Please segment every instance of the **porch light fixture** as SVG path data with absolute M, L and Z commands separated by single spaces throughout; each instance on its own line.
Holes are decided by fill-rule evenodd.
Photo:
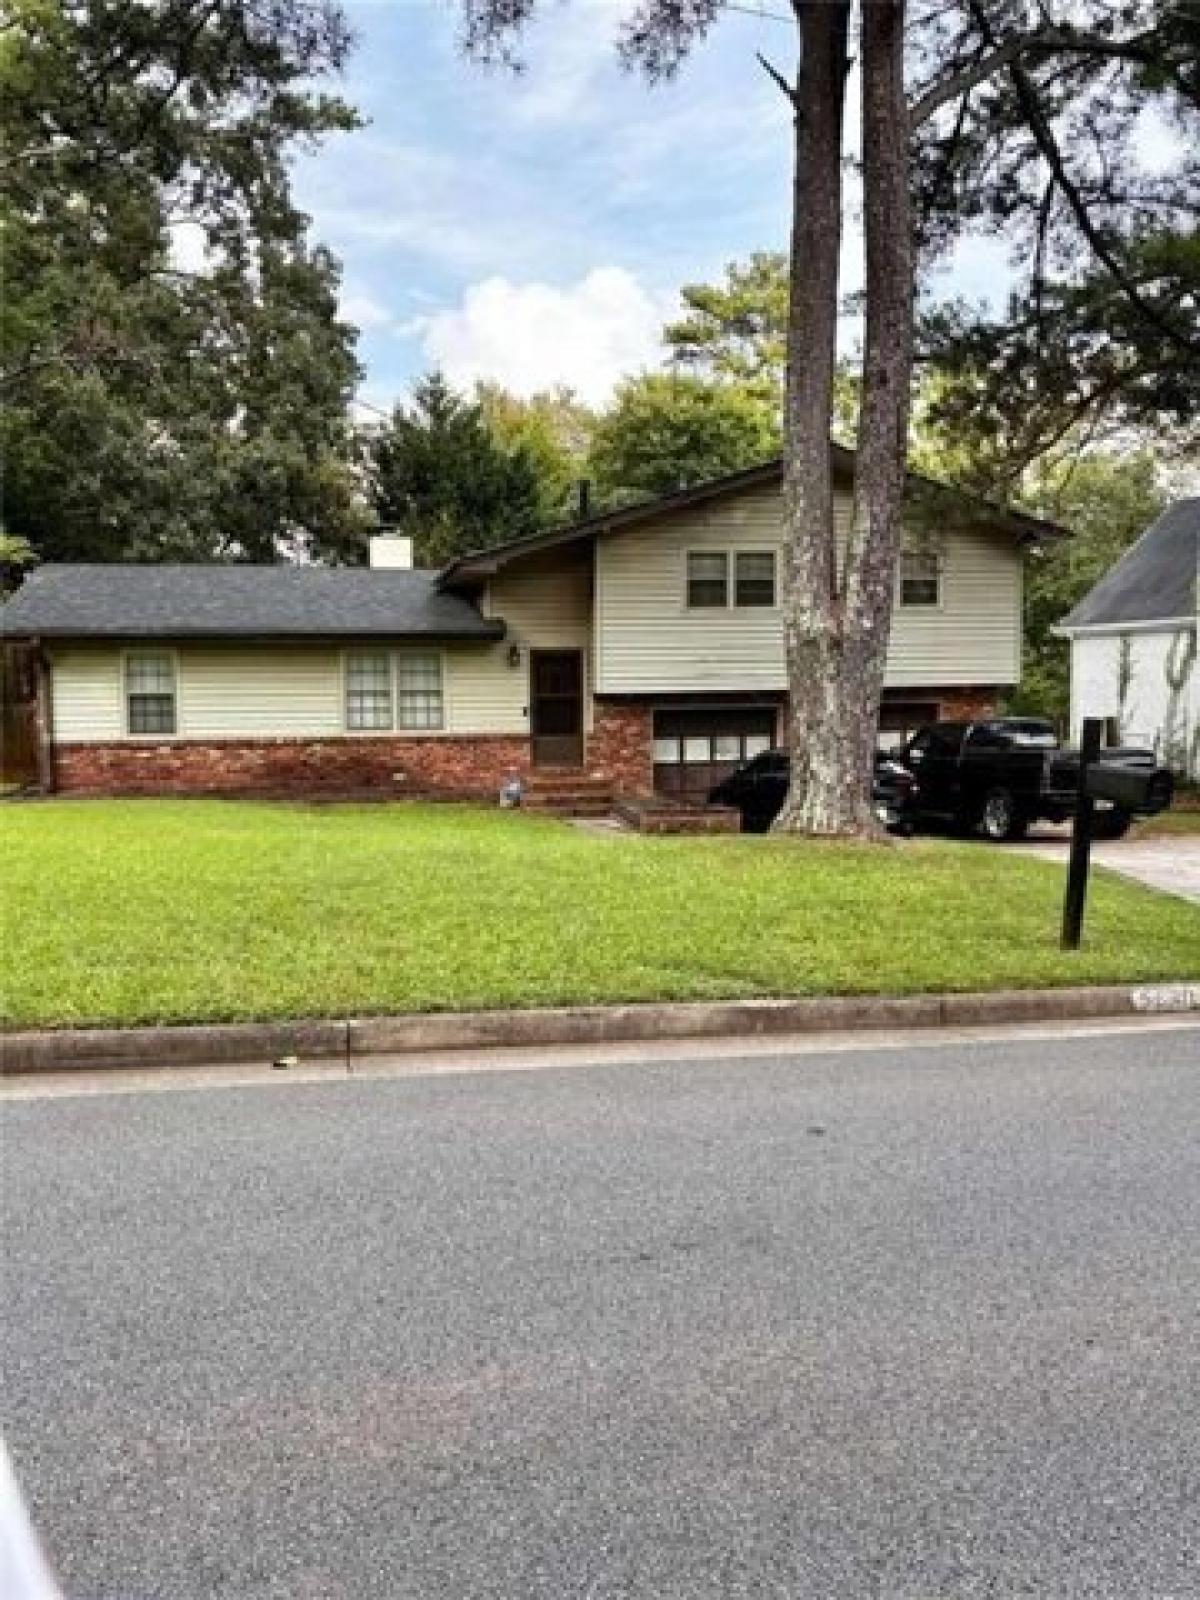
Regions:
M 507 653 L 507 662 L 510 669 L 516 669 L 520 667 L 522 658 L 520 646 L 516 643 L 511 643 Z

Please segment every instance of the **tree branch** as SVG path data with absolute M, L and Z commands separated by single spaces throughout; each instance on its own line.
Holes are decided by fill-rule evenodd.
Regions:
M 1024 51 L 1032 47 L 1032 39 L 1027 36 L 1011 38 L 1004 44 L 980 56 L 969 66 L 941 79 L 924 92 L 909 109 L 909 131 L 914 131 L 933 116 L 939 109 L 966 94 Z
M 769 76 L 795 109 L 798 109 L 798 98 L 794 88 L 777 68 L 760 52 L 756 52 L 757 58 L 760 64 Z
M 930 86 L 911 107 L 909 114 L 910 129 L 914 131 L 944 106 L 1027 54 L 1077 54 L 1165 66 L 1148 35 L 1139 35 L 1123 40 L 1058 28 L 1045 28 L 999 40 L 977 8 L 971 7 L 991 48 L 966 67 L 958 69 Z
M 1034 84 L 1019 58 L 1015 57 L 1006 65 L 1032 135 L 1089 246 L 1129 301 L 1143 317 L 1181 347 L 1200 351 L 1200 341 L 1188 337 L 1184 329 L 1163 316 L 1156 306 L 1145 298 L 1093 221 L 1086 200 L 1068 172 L 1052 126 L 1043 108 Z M 970 8 L 984 37 L 994 45 L 995 39 L 990 22 L 979 0 L 970 0 Z

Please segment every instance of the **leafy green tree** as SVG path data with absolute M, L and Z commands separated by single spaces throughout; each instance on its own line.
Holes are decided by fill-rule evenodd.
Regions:
M 692 283 L 680 290 L 687 314 L 665 326 L 663 337 L 674 364 L 697 375 L 738 384 L 782 414 L 786 375 L 789 268 L 787 255 L 778 251 L 757 251 L 742 262 L 727 263 L 722 283 Z M 852 439 L 857 422 L 861 384 L 850 363 L 842 361 L 836 371 L 832 432 L 835 437 Z
M 1149 449 L 1135 454 L 1089 453 L 1059 457 L 1042 463 L 1029 477 L 1026 499 L 1042 514 L 1068 527 L 1071 537 L 1052 542 L 1030 559 L 1027 570 L 1023 678 L 1011 707 L 1017 711 L 1043 714 L 1065 721 L 1069 713 L 1069 645 L 1054 635 L 1053 629 L 1163 510 L 1168 498 L 1161 485 L 1157 458 Z
M 726 264 L 723 282 L 686 284 L 680 292 L 686 315 L 667 325 L 663 336 L 676 361 L 705 376 L 735 380 L 761 389 L 781 401 L 785 374 L 788 307 L 788 263 L 785 253 L 777 251 L 754 251 L 746 261 Z
M 337 263 L 307 240 L 307 221 L 292 202 L 286 161 L 296 145 L 357 123 L 348 106 L 313 89 L 314 80 L 344 63 L 350 39 L 337 6 L 321 0 L 153 0 L 12 0 L 0 43 L 0 130 L 5 148 L 2 199 L 6 244 L 5 314 L 0 352 L 7 522 L 47 559 L 271 558 L 293 552 L 339 557 L 356 551 L 363 533 L 346 408 L 358 372 L 351 330 L 337 319 Z
M 542 489 L 532 457 L 523 444 L 507 450 L 490 427 L 481 405 L 456 393 L 437 372 L 418 383 L 410 406 L 396 406 L 390 424 L 368 439 L 372 503 L 380 523 L 412 536 L 420 566 L 439 566 L 459 555 L 537 531 L 543 510 Z
M 37 563 L 37 555 L 29 541 L 22 536 L 10 534 L 0 524 L 0 598 L 6 597 L 16 588 L 26 572 Z
M 594 425 L 590 463 L 601 500 L 611 504 L 645 496 L 657 496 L 767 460 L 779 453 L 780 435 L 777 406 L 744 383 L 715 381 L 696 376 L 650 373 L 627 380 L 619 389 L 612 407 Z
M 477 383 L 474 396 L 495 439 L 506 451 L 524 450 L 537 477 L 539 497 L 538 523 L 548 527 L 571 520 L 578 512 L 580 483 L 589 474 L 588 453 L 596 416 L 564 386 L 523 399 L 514 395 L 497 383 Z

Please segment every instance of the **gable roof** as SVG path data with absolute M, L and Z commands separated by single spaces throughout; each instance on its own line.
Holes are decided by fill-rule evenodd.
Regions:
M 11 637 L 194 638 L 255 637 L 441 637 L 495 639 L 504 636 L 504 623 L 485 619 L 468 598 L 440 590 L 431 571 L 358 568 L 192 564 L 48 564 L 35 570 L 0 612 L 0 631 Z
M 486 577 L 511 560 L 578 540 L 611 534 L 700 505 L 756 489 L 782 485 L 783 461 L 777 457 L 769 462 L 718 477 L 664 496 L 611 511 L 502 544 L 473 551 L 452 561 L 440 574 L 439 582 L 445 587 Z M 1003 507 L 978 496 L 910 471 L 906 476 L 910 495 L 954 504 L 1023 542 L 1064 536 L 1064 527 L 1022 511 Z M 856 452 L 836 443 L 830 443 L 834 479 L 844 484 L 853 482 Z
M 1113 627 L 1124 624 L 1196 618 L 1198 608 L 1197 571 L 1200 560 L 1200 498 L 1177 501 L 1160 515 L 1059 625 L 1063 633 L 1079 629 Z

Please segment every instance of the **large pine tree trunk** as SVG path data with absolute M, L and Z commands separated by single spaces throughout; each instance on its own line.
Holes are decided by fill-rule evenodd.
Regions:
M 797 83 L 784 460 L 785 569 L 784 622 L 793 777 L 776 830 L 841 832 L 841 805 L 829 806 L 847 788 L 839 700 L 841 620 L 830 438 L 834 386 L 843 195 L 842 153 L 850 5 L 826 0 L 799 0 L 796 11 L 802 53 Z
M 841 153 L 849 5 L 802 0 L 797 9 L 803 47 L 798 86 L 784 492 L 788 580 L 784 606 L 793 782 L 776 828 L 826 835 L 856 835 L 874 831 L 871 800 L 872 765 L 890 622 L 903 483 L 911 355 L 910 312 L 912 281 L 907 122 L 903 91 L 904 0 L 869 0 L 862 8 L 863 139 L 868 300 L 863 405 L 854 516 L 846 551 L 838 557 L 830 451 L 841 232 Z
M 904 85 L 904 43 L 906 0 L 867 0 L 862 9 L 862 102 L 866 299 L 863 406 L 859 426 L 853 521 L 847 548 L 844 615 L 851 667 L 847 680 L 861 793 L 869 795 L 895 590 L 896 569 L 902 535 L 912 369 L 913 255 L 909 120 Z

